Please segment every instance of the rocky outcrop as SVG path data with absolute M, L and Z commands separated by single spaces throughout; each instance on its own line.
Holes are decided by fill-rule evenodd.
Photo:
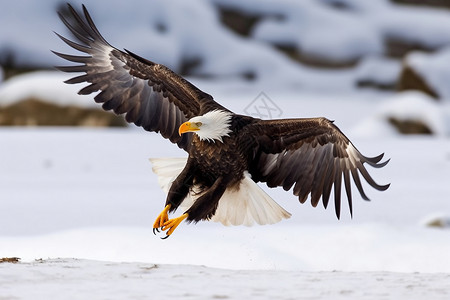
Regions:
M 416 5 L 424 6 L 437 7 L 446 8 L 450 9 L 450 1 L 446 0 L 391 0 L 391 2 L 399 4 L 403 4 Z
M 393 117 L 389 117 L 388 121 L 399 133 L 404 134 L 433 134 L 432 130 L 428 127 L 428 125 L 421 121 L 420 120 L 410 119 L 403 120 L 398 118 Z
M 43 100 L 33 98 L 20 101 L 4 107 L 0 107 L 0 125 L 7 126 L 98 126 L 102 127 L 111 126 L 127 126 L 123 117 L 98 109 L 90 108 L 86 108 L 70 105 L 66 106 L 62 106 L 47 102 Z
M 402 71 L 400 75 L 397 87 L 398 91 L 415 90 L 420 91 L 434 98 L 438 100 L 439 96 L 435 90 L 428 84 L 426 79 L 422 76 L 409 65 L 408 64 L 404 64 Z

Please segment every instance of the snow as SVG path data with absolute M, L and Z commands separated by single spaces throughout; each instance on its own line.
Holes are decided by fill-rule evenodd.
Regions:
M 420 299 L 422 295 L 445 299 L 450 292 L 448 285 L 450 242 L 447 229 L 426 227 L 422 220 L 450 212 L 448 179 L 450 175 L 450 140 L 440 138 L 390 135 L 373 139 L 370 132 L 360 135 L 347 134 L 365 155 L 376 155 L 383 151 L 391 161 L 386 168 L 370 170 L 379 183 L 393 183 L 388 191 L 381 193 L 366 187 L 367 194 L 373 201 L 364 203 L 359 196 L 354 196 L 354 219 L 346 211 L 339 222 L 332 211 L 300 204 L 293 195 L 280 189 L 264 188 L 269 195 L 292 214 L 291 219 L 270 226 L 226 227 L 216 223 L 204 222 L 194 225 L 182 224 L 170 239 L 162 240 L 152 234 L 152 223 L 162 208 L 165 198 L 148 161 L 148 157 L 182 157 L 185 153 L 156 134 L 133 129 L 3 128 L 0 132 L 0 189 L 2 193 L 2 209 L 0 213 L 0 257 L 21 257 L 22 262 L 17 264 L 0 264 L 0 272 L 9 276 L 0 276 L 1 296 L 23 299 L 44 299 L 53 293 L 70 291 L 74 298 L 117 299 L 142 297 L 156 286 L 158 295 L 191 295 L 206 298 L 216 295 L 238 298 L 247 292 L 256 298 L 260 294 L 267 297 L 279 292 L 286 298 L 295 293 L 304 297 L 314 294 L 319 298 L 350 296 L 360 299 L 387 299 L 396 296 L 405 299 Z M 384 105 L 387 100 L 359 99 L 360 95 L 337 102 L 325 96 L 295 93 L 280 95 L 273 92 L 278 104 L 285 109 L 283 117 L 295 115 L 312 116 L 321 111 L 333 118 L 346 134 L 355 131 L 373 110 Z M 243 93 L 240 98 L 207 84 L 203 87 L 219 98 L 222 103 L 240 113 L 255 94 Z M 219 288 L 196 289 L 204 277 L 216 284 Z M 167 285 L 167 278 L 174 278 L 181 288 L 176 291 L 160 288 Z M 392 287 L 383 294 L 380 290 L 380 282 Z M 298 288 L 309 281 L 314 287 L 306 289 Z M 258 286 L 263 288 L 259 293 L 250 292 Z M 266 282 L 274 283 L 265 291 Z M 365 292 L 357 286 L 367 286 Z
M 414 52 L 408 55 L 405 59 L 405 64 L 413 69 L 430 87 L 434 91 L 445 101 L 450 101 L 450 89 L 448 85 L 450 78 L 450 48 L 447 47 L 436 53 L 430 54 L 419 52 Z
M 298 117 L 298 112 L 303 111 L 305 115 L 316 116 L 324 116 L 333 120 L 339 120 L 341 125 L 351 121 L 353 126 L 348 129 L 357 136 L 394 136 L 399 134 L 390 124 L 388 120 L 393 117 L 400 120 L 420 120 L 429 127 L 436 136 L 450 136 L 450 104 L 446 101 L 441 103 L 419 92 L 412 91 L 395 94 L 371 93 L 353 93 L 332 94 L 327 88 L 323 88 L 321 93 L 301 91 L 301 96 L 288 92 L 300 90 L 290 88 L 287 92 L 275 87 L 268 87 L 260 84 L 246 85 L 241 82 L 229 81 L 210 82 L 192 78 L 192 82 L 210 94 L 213 89 L 220 93 L 214 97 L 221 103 L 223 94 L 230 109 L 243 114 L 253 114 L 251 106 L 261 97 L 261 92 L 254 91 L 264 91 L 262 95 L 273 102 L 283 117 Z M 0 106 L 6 106 L 28 98 L 35 98 L 61 105 L 73 105 L 91 108 L 100 107 L 90 97 L 76 94 L 83 85 L 67 85 L 62 82 L 70 78 L 70 74 L 54 71 L 38 71 L 16 76 L 0 84 Z M 371 66 L 377 63 L 377 59 L 356 70 L 359 76 L 382 81 L 382 77 L 389 72 L 375 73 Z M 338 109 L 334 106 L 336 102 L 344 103 L 352 106 L 353 118 L 348 120 L 345 110 Z M 315 78 L 312 70 L 310 80 L 319 90 L 325 75 Z M 308 105 L 299 109 L 292 109 L 292 102 L 298 102 L 303 101 Z M 393 65 L 387 61 L 384 69 L 392 69 Z M 333 89 L 334 82 L 330 82 L 328 88 Z M 352 98 L 362 98 L 355 102 Z M 271 99 L 272 94 L 276 97 Z
M 393 4 L 386 0 L 361 1 L 357 0 L 324 0 L 320 1 L 312 0 L 297 1 L 289 0 L 267 0 L 262 2 L 257 0 L 240 1 L 236 0 L 212 0 L 222 6 L 230 8 L 236 8 L 249 14 L 267 16 L 262 21 L 256 24 L 252 34 L 255 39 L 281 44 L 294 45 L 299 51 L 332 60 L 343 59 L 356 59 L 361 57 L 378 55 L 383 52 L 385 39 L 394 37 L 404 41 L 429 47 L 438 47 L 450 43 L 450 34 L 445 28 L 450 25 L 450 13 L 444 10 Z M 340 4 L 345 9 L 338 9 L 332 4 Z
M 26 99 L 33 98 L 39 99 L 43 101 L 54 103 L 60 105 L 74 105 L 82 107 L 99 107 L 93 100 L 92 102 L 92 98 L 77 94 L 81 87 L 74 85 L 68 85 L 63 82 L 71 77 L 70 75 L 54 71 L 36 71 L 13 77 L 0 85 L 0 106 L 7 106 Z
M 448 137 L 450 134 L 450 105 L 447 103 L 442 104 L 429 96 L 417 91 L 408 91 L 406 92 L 398 93 L 388 98 L 379 106 L 374 114 L 363 121 L 353 132 L 356 135 L 366 136 L 369 131 L 371 135 L 381 137 L 388 135 L 396 135 L 401 134 L 390 125 L 388 120 L 391 118 L 404 121 L 419 121 L 426 125 L 436 137 Z
M 450 278 L 448 274 L 425 274 L 413 273 L 409 274 L 377 272 L 360 274 L 341 272 L 327 272 L 313 273 L 297 271 L 284 272 L 262 271 L 236 271 L 184 265 L 177 266 L 142 263 L 123 263 L 68 259 L 42 260 L 16 265 L 5 273 L 5 266 L 0 265 L 0 274 L 6 274 L 2 293 L 8 299 L 49 299 L 56 295 L 65 299 L 91 299 L 99 294 L 98 291 L 107 291 L 107 299 L 150 299 L 170 297 L 176 299 L 184 298 L 189 299 L 297 299 L 376 299 L 446 299 L 448 292 L 443 286 Z
M 364 60 L 355 68 L 356 76 L 360 81 L 363 81 L 375 83 L 383 85 L 391 85 L 396 82 L 400 75 L 401 69 L 401 62 L 396 60 L 383 57 L 379 56 L 371 56 Z
M 448 12 L 395 5 L 387 1 L 328 0 L 314 1 L 245 1 L 178 1 L 150 2 L 135 0 L 107 5 L 102 1 L 85 1 L 100 29 L 112 45 L 125 48 L 176 69 L 185 60 L 200 57 L 205 61 L 195 71 L 197 75 L 212 74 L 218 80 L 188 79 L 234 112 L 245 114 L 262 93 L 278 107 L 282 118 L 324 116 L 334 121 L 364 155 L 371 156 L 384 152 L 391 161 L 385 168 L 369 170 L 379 184 L 392 183 L 387 192 L 378 192 L 364 185 L 371 202 L 362 201 L 355 193 L 352 220 L 344 204 L 341 220 L 336 220 L 333 209 L 314 208 L 308 203 L 301 205 L 291 192 L 262 186 L 269 195 L 292 214 L 291 218 L 274 225 L 226 227 L 216 223 L 182 224 L 168 240 L 162 240 L 152 234 L 153 221 L 164 206 L 165 196 L 151 170 L 150 157 L 183 157 L 185 153 L 159 136 L 133 127 L 119 129 L 0 127 L 0 257 L 21 257 L 19 264 L 0 263 L 0 299 L 50 299 L 57 295 L 65 299 L 144 299 L 162 297 L 205 299 L 274 299 L 304 298 L 309 299 L 449 299 L 450 245 L 448 222 L 450 211 L 450 139 L 450 107 L 448 101 L 437 102 L 418 92 L 355 91 L 355 83 L 362 79 L 387 84 L 399 76 L 400 62 L 380 57 L 380 39 L 392 34 L 431 46 L 450 42 Z M 55 0 L 37 2 L 26 0 L 5 3 L 0 13 L 0 22 L 18 26 L 0 26 L 0 48 L 13 50 L 18 63 L 44 65 L 65 64 L 48 50 L 72 53 L 52 32 L 67 33 L 54 13 L 59 2 Z M 0 83 L 0 107 L 33 97 L 63 105 L 95 106 L 91 96 L 80 96 L 75 93 L 83 86 L 62 84 L 70 75 L 54 71 L 40 71 L 14 77 Z M 318 70 L 295 64 L 262 41 L 275 38 L 308 46 L 307 51 L 338 58 L 367 55 L 356 67 L 345 70 Z M 268 16 L 247 40 L 222 28 L 211 3 L 234 6 Z M 432 83 L 444 96 L 447 83 L 439 68 L 445 57 L 444 51 L 435 55 L 414 54 L 407 59 L 429 78 L 438 75 Z M 435 132 L 434 136 L 401 136 L 389 125 L 388 117 L 422 120 Z M 243 82 L 239 76 L 250 71 L 258 75 L 254 82 Z M 335 28 L 326 40 L 314 40 L 314 36 Z M 288 16 L 284 25 L 272 17 L 274 12 Z M 331 6 L 338 1 L 348 9 L 332 11 Z M 306 17 L 296 20 L 291 16 L 301 8 Z M 440 220 L 443 227 L 430 227 L 430 221 Z M 306 30 L 294 37 L 300 23 Z M 321 52 L 324 46 L 331 47 L 329 53 Z M 82 1 L 73 1 L 78 9 Z M 26 16 L 27 22 L 16 20 Z
M 348 14 L 340 14 L 326 6 L 316 4 L 312 1 L 292 2 L 294 1 L 282 1 L 283 5 L 279 5 L 279 1 L 269 1 L 271 7 L 270 14 L 280 14 L 284 17 L 282 21 L 272 18 L 267 18 L 258 24 L 253 32 L 253 36 L 257 39 L 283 45 L 295 45 L 297 49 L 301 49 L 301 53 L 312 55 L 316 57 L 330 58 L 333 60 L 351 60 L 355 58 L 360 58 L 368 53 L 375 54 L 383 53 L 383 41 L 379 38 L 378 33 L 371 23 L 361 22 L 360 17 L 353 17 Z M 247 2 L 243 5 L 250 5 Z M 328 50 L 332 47 L 333 51 Z
M 196 225 L 182 224 L 170 239 L 162 240 L 152 234 L 152 223 L 163 206 L 164 198 L 147 157 L 182 156 L 183 152 L 155 134 L 129 129 L 69 129 L 47 128 L 41 129 L 12 128 L 0 130 L 3 146 L 0 150 L 0 188 L 2 192 L 2 209 L 0 213 L 0 257 L 22 257 L 20 264 L 0 264 L 0 275 L 1 296 L 14 296 L 20 299 L 45 299 L 50 293 L 73 291 L 74 298 L 138 298 L 154 286 L 162 296 L 186 291 L 206 298 L 217 292 L 214 288 L 195 289 L 205 277 L 221 287 L 219 294 L 240 299 L 239 287 L 248 290 L 259 285 L 265 298 L 277 291 L 286 297 L 296 292 L 305 297 L 315 292 L 325 298 L 329 295 L 339 295 L 343 289 L 357 298 L 363 293 L 356 281 L 360 281 L 368 290 L 362 299 L 391 298 L 396 294 L 405 299 L 420 299 L 419 295 L 434 295 L 443 299 L 450 293 L 448 285 L 450 242 L 447 229 L 435 229 L 422 225 L 425 218 L 450 211 L 448 179 L 450 175 L 449 141 L 435 138 L 394 138 L 380 139 L 358 138 L 353 140 L 363 153 L 371 156 L 385 150 L 392 162 L 385 168 L 371 172 L 379 183 L 393 183 L 387 192 L 382 193 L 366 188 L 372 202 L 365 202 L 356 196 L 354 200 L 354 219 L 345 213 L 340 221 L 335 220 L 334 211 L 299 204 L 295 197 L 281 189 L 265 189 L 277 202 L 293 214 L 292 218 L 271 226 L 226 227 L 216 223 L 203 222 Z M 160 288 L 167 285 L 167 278 L 173 278 L 181 289 L 176 291 Z M 393 287 L 383 295 L 379 295 L 380 280 Z M 303 290 L 296 283 L 312 282 L 314 288 Z M 266 282 L 273 282 L 271 289 L 265 290 Z M 30 289 L 39 282 L 39 288 Z
M 110 43 L 118 48 L 126 48 L 178 71 L 184 62 L 201 58 L 203 62 L 195 73 L 199 75 L 213 75 L 218 77 L 241 76 L 242 71 L 256 72 L 258 77 L 265 78 L 273 71 L 279 74 L 295 72 L 302 76 L 301 68 L 290 67 L 289 60 L 267 45 L 261 47 L 261 43 L 243 39 L 224 29 L 220 23 L 216 12 L 208 1 L 189 2 L 176 0 L 164 2 L 155 1 L 150 4 L 142 0 L 132 0 L 122 4 L 112 5 L 105 1 L 72 1 L 73 5 L 79 10 L 82 2 L 88 7 L 101 32 Z M 16 2 L 7 2 L 7 8 L 0 11 L 0 20 L 6 24 L 21 24 L 17 26 L 0 26 L 0 52 L 12 53 L 11 59 L 18 65 L 52 66 L 61 64 L 62 60 L 51 53 L 50 49 L 62 52 L 74 52 L 54 35 L 53 31 L 67 35 L 68 31 L 56 16 L 56 11 L 60 4 L 58 0 L 49 0 L 42 3 L 30 0 Z M 35 11 L 39 13 L 29 15 L 28 22 L 20 22 L 25 11 Z M 125 16 L 134 16 L 127 19 L 125 23 L 120 21 Z M 26 32 L 36 32 L 31 38 Z M 214 42 L 210 42 L 213 36 Z
M 358 72 L 314 70 L 296 63 L 275 49 L 267 42 L 294 45 L 301 52 L 333 61 L 346 60 L 358 60 L 364 65 L 366 61 L 382 55 L 385 51 L 384 41 L 393 36 L 410 43 L 434 48 L 450 43 L 450 34 L 447 29 L 450 25 L 450 13 L 446 11 L 395 5 L 385 0 L 363 1 L 347 0 L 338 2 L 345 5 L 346 9 L 336 9 L 333 5 L 334 1 L 317 1 L 267 0 L 262 2 L 253 0 L 241 1 L 225 1 L 219 0 L 186 2 L 181 0 L 157 1 L 132 0 L 111 5 L 105 1 L 77 0 L 71 2 L 78 10 L 83 2 L 87 6 L 100 30 L 110 43 L 120 49 L 125 48 L 179 71 L 184 63 L 200 60 L 201 64 L 192 70 L 193 74 L 201 76 L 209 75 L 221 80 L 240 79 L 247 74 L 253 74 L 259 85 L 289 87 L 296 86 L 305 89 L 319 90 L 325 88 L 337 91 L 353 89 L 359 80 Z M 53 30 L 67 36 L 67 31 L 56 15 L 56 10 L 62 7 L 59 0 L 49 0 L 42 2 L 24 0 L 4 3 L 0 15 L 0 49 L 2 63 L 8 61 L 20 66 L 39 66 L 48 68 L 63 62 L 48 50 L 72 53 L 77 52 L 65 45 L 54 35 Z M 249 13 L 264 16 L 248 38 L 241 37 L 224 28 L 220 23 L 217 10 L 214 5 L 233 7 Z M 398 73 L 398 67 L 385 68 L 386 64 L 371 64 L 376 73 L 388 73 L 386 78 L 394 78 Z M 134 16 L 122 23 L 124 16 Z

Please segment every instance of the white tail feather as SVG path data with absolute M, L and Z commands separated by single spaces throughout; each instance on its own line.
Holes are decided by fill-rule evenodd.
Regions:
M 225 225 L 241 225 L 250 226 L 256 223 L 261 225 L 277 223 L 283 219 L 289 218 L 291 214 L 285 210 L 277 203 L 259 186 L 252 180 L 250 175 L 246 171 L 244 178 L 240 184 L 239 189 L 227 189 L 220 200 L 215 214 L 211 219 L 212 221 L 219 222 Z
M 275 223 L 288 218 L 292 215 L 285 210 L 252 180 L 250 174 L 246 172 L 243 180 L 242 180 L 238 189 L 227 189 L 221 198 L 214 216 L 210 220 L 227 225 L 243 225 L 250 226 L 256 223 L 262 225 Z M 173 181 L 183 169 L 186 163 L 186 158 L 159 158 L 150 160 L 153 165 L 153 171 L 158 177 L 158 182 L 162 189 L 167 193 Z M 181 204 L 180 208 L 187 210 L 196 200 L 202 194 L 190 193 Z
M 167 194 L 169 190 L 172 183 L 181 172 L 184 168 L 186 164 L 187 158 L 151 158 L 149 159 L 152 164 L 152 168 L 153 172 L 157 175 L 158 179 L 158 183 L 163 191 Z

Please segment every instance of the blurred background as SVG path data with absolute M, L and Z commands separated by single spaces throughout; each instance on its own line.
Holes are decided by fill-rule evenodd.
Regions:
M 265 118 L 328 117 L 349 137 L 364 155 L 375 156 L 384 152 L 391 161 L 385 168 L 368 170 L 379 184 L 393 183 L 389 189 L 382 193 L 366 187 L 371 202 L 362 201 L 354 188 L 354 216 L 350 217 L 346 204 L 340 221 L 336 220 L 333 209 L 313 208 L 308 202 L 301 206 L 291 192 L 262 187 L 294 216 L 276 225 L 231 228 L 206 221 L 177 230 L 176 235 L 164 244 L 150 232 L 154 220 L 163 207 L 165 197 L 148 162 L 149 157 L 186 156 L 183 152 L 156 134 L 125 124 L 124 119 L 104 110 L 92 100 L 95 95 L 81 96 L 76 94 L 84 85 L 67 85 L 62 82 L 73 76 L 56 70 L 54 66 L 70 64 L 49 51 L 80 55 L 59 39 L 53 32 L 72 37 L 55 12 L 68 13 L 67 4 L 60 0 L 1 1 L 0 11 L 0 255 L 33 259 L 41 257 L 71 257 L 119 261 L 145 261 L 155 263 L 196 264 L 227 268 L 299 268 L 303 270 L 337 270 L 450 272 L 450 240 L 446 229 L 450 226 L 450 2 L 446 0 L 185 0 L 70 1 L 77 10 L 85 3 L 100 31 L 110 44 L 120 49 L 125 48 L 148 59 L 168 66 L 234 112 Z
M 365 115 L 366 124 L 374 134 L 408 134 L 413 133 L 449 136 L 450 62 L 450 4 L 444 0 L 376 0 L 372 1 L 344 0 L 261 1 L 253 0 L 155 1 L 134 0 L 126 1 L 85 1 L 86 5 L 100 30 L 110 43 L 120 49 L 126 48 L 156 62 L 164 64 L 198 84 L 209 87 L 208 93 L 252 91 L 247 98 L 247 105 L 262 91 L 272 98 L 284 91 L 293 91 L 301 98 L 300 93 L 335 97 L 369 99 L 390 99 L 373 108 L 372 116 Z M 69 53 L 76 53 L 57 38 L 53 31 L 69 36 L 55 12 L 67 13 L 66 1 L 52 0 L 36 1 L 22 0 L 2 2 L 0 15 L 0 125 L 9 126 L 62 125 L 125 126 L 123 120 L 103 111 L 88 100 L 80 100 L 75 92 L 82 87 L 69 87 L 60 83 L 69 76 L 55 72 L 54 66 L 68 64 L 51 53 L 49 49 Z M 82 1 L 71 1 L 80 10 Z M 245 105 L 236 109 L 242 113 Z

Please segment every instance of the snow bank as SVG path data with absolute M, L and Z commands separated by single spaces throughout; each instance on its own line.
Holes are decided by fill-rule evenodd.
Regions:
M 289 0 L 275 1 L 226 1 L 218 0 L 189 2 L 177 0 L 166 2 L 156 1 L 132 0 L 125 3 L 88 0 L 71 1 L 78 10 L 82 2 L 87 5 L 100 30 L 109 42 L 120 49 L 124 47 L 152 60 L 164 64 L 177 71 L 193 62 L 201 62 L 190 70 L 191 74 L 203 76 L 207 75 L 222 79 L 252 77 L 262 85 L 286 87 L 293 86 L 304 88 L 337 90 L 354 89 L 359 77 L 354 72 L 340 71 L 312 70 L 294 62 L 267 43 L 295 45 L 301 52 L 333 60 L 352 60 L 364 58 L 369 60 L 383 53 L 385 39 L 393 36 L 411 43 L 437 47 L 450 42 L 450 32 L 444 28 L 450 27 L 450 12 L 390 4 L 389 0 L 361 1 L 352 0 L 338 1 L 345 9 L 336 9 L 336 1 L 293 1 Z M 3 59 L 18 65 L 51 66 L 65 63 L 50 52 L 49 49 L 71 53 L 77 52 L 65 46 L 52 32 L 67 34 L 66 30 L 56 15 L 56 10 L 62 7 L 58 0 L 40 2 L 26 0 L 4 3 L 0 16 L 0 52 L 6 55 Z M 263 19 L 257 24 L 250 38 L 243 38 L 231 32 L 220 23 L 215 5 L 233 7 L 250 14 L 262 15 Z M 388 74 L 384 79 L 396 76 L 397 68 L 380 66 L 381 70 L 376 70 L 380 64 L 371 64 L 371 69 L 378 73 Z M 126 17 L 126 22 L 119 22 Z
M 321 88 L 323 80 L 332 81 L 333 73 L 328 73 L 328 76 L 310 71 L 310 90 L 320 90 L 320 94 L 310 93 L 294 89 L 290 92 L 276 87 L 268 87 L 263 84 L 249 85 L 241 82 L 227 81 L 212 82 L 199 80 L 192 81 L 199 88 L 213 95 L 221 103 L 237 113 L 246 113 L 246 109 L 257 97 L 261 91 L 270 96 L 282 113 L 281 117 L 318 116 L 323 116 L 336 121 L 338 125 L 351 129 L 355 136 L 368 136 L 399 135 L 388 120 L 394 118 L 401 120 L 417 120 L 427 125 L 436 136 L 448 136 L 450 132 L 450 105 L 446 102 L 440 103 L 419 92 L 405 92 L 394 95 L 390 94 L 376 93 L 372 95 L 361 93 L 328 94 L 333 89 L 339 89 L 342 82 L 333 82 L 326 88 Z M 64 106 L 69 105 L 92 108 L 101 108 L 93 100 L 93 95 L 84 96 L 76 94 L 84 85 L 69 85 L 62 82 L 72 76 L 58 71 L 39 71 L 16 76 L 0 84 L 0 106 L 6 106 L 25 99 L 34 98 Z M 384 79 L 394 69 L 398 70 L 398 66 L 395 62 L 375 59 L 360 66 L 355 73 L 361 78 L 382 84 Z M 351 105 L 352 118 L 347 118 L 345 110 L 335 108 L 336 102 L 342 105 Z M 377 64 L 385 66 L 377 70 L 386 69 L 378 74 L 372 67 Z M 301 115 L 291 107 L 293 103 L 301 106 Z M 346 73 L 349 78 L 352 73 Z M 347 126 L 348 121 L 353 126 Z
M 450 215 L 446 215 L 445 213 L 435 213 L 437 214 L 430 215 L 423 219 L 421 223 L 425 226 L 440 228 L 450 228 Z
M 346 61 L 361 57 L 368 54 L 383 53 L 383 42 L 379 37 L 376 28 L 368 22 L 361 22 L 361 15 L 340 13 L 338 10 L 317 1 L 291 1 L 265 1 L 263 6 L 257 1 L 232 1 L 233 5 L 227 1 L 219 1 L 222 5 L 235 7 L 253 14 L 260 14 L 277 17 L 266 17 L 255 26 L 252 35 L 255 39 L 275 44 L 293 46 L 304 54 L 336 61 Z
M 119 48 L 126 48 L 152 60 L 166 65 L 178 71 L 184 63 L 199 59 L 203 63 L 191 72 L 198 75 L 211 75 L 217 77 L 241 76 L 248 73 L 255 73 L 258 79 L 280 77 L 280 82 L 294 73 L 297 83 L 307 77 L 300 68 L 292 67 L 290 61 L 269 46 L 240 38 L 223 28 L 219 21 L 214 8 L 208 1 L 197 1 L 193 2 L 179 1 L 162 2 L 154 1 L 132 0 L 122 4 L 118 3 L 111 5 L 108 1 L 73 1 L 74 6 L 79 10 L 82 2 L 87 6 L 100 30 L 111 44 Z M 11 53 L 11 59 L 19 65 L 28 65 L 47 66 L 67 64 L 48 50 L 75 53 L 54 35 L 53 31 L 66 35 L 67 31 L 55 13 L 60 1 L 52 0 L 41 3 L 29 0 L 24 2 L 9 2 L 6 9 L 0 11 L 0 20 L 6 24 L 18 24 L 18 26 L 0 26 L 0 38 L 1 52 Z M 119 21 L 129 15 L 126 24 Z M 25 14 L 29 22 L 21 22 Z M 29 36 L 28 32 L 33 32 L 33 37 Z
M 450 88 L 449 84 L 450 80 L 450 48 L 447 47 L 437 53 L 429 54 L 421 52 L 414 52 L 408 55 L 405 60 L 405 64 L 413 69 L 429 86 L 436 93 L 445 101 L 450 101 Z
M 26 262 L 41 258 L 56 257 L 71 257 L 104 261 L 156 263 L 161 264 L 202 265 L 210 267 L 238 270 L 265 270 L 342 271 L 358 272 L 379 271 L 404 272 L 450 272 L 450 262 L 445 258 L 450 249 L 450 245 L 446 237 L 449 233 L 444 230 L 398 227 L 376 224 L 354 225 L 348 224 L 322 225 L 280 224 L 271 226 L 255 227 L 249 229 L 240 227 L 220 227 L 214 223 L 195 226 L 181 226 L 167 242 L 152 234 L 151 228 L 115 227 L 83 228 L 64 231 L 38 236 L 12 237 L 3 236 L 0 241 L 2 255 L 19 257 Z
M 99 108 L 100 106 L 94 102 L 91 96 L 78 95 L 78 91 L 81 89 L 82 85 L 68 85 L 63 82 L 71 77 L 63 72 L 53 71 L 38 71 L 16 76 L 0 84 L 0 106 L 6 106 L 17 102 L 23 100 L 34 98 L 61 105 L 73 105 L 83 107 L 92 107 Z
M 356 126 L 352 132 L 357 136 L 370 134 L 374 136 L 393 136 L 401 134 L 388 121 L 392 118 L 403 121 L 419 121 L 427 126 L 431 130 L 433 134 L 439 137 L 445 137 L 450 135 L 450 105 L 437 102 L 436 100 L 420 92 L 411 91 L 397 94 L 386 99 L 383 102 L 374 114 Z
M 397 60 L 387 58 L 378 56 L 373 56 L 363 60 L 355 69 L 355 76 L 358 83 L 360 85 L 368 84 L 377 85 L 381 87 L 389 87 L 395 83 L 398 79 L 400 75 L 401 71 L 401 63 Z
M 324 0 L 320 1 L 310 0 L 303 1 L 281 0 L 270 0 L 262 2 L 257 0 L 240 1 L 236 0 L 211 0 L 225 7 L 233 8 L 243 11 L 250 15 L 261 15 L 266 17 L 256 25 L 252 34 L 255 39 L 277 44 L 294 45 L 299 52 L 334 60 L 348 60 L 377 55 L 384 52 L 386 39 L 393 38 L 412 44 L 416 44 L 431 48 L 435 48 L 450 43 L 450 33 L 446 28 L 450 27 L 450 13 L 444 10 L 393 4 L 387 0 L 360 1 L 356 0 Z

